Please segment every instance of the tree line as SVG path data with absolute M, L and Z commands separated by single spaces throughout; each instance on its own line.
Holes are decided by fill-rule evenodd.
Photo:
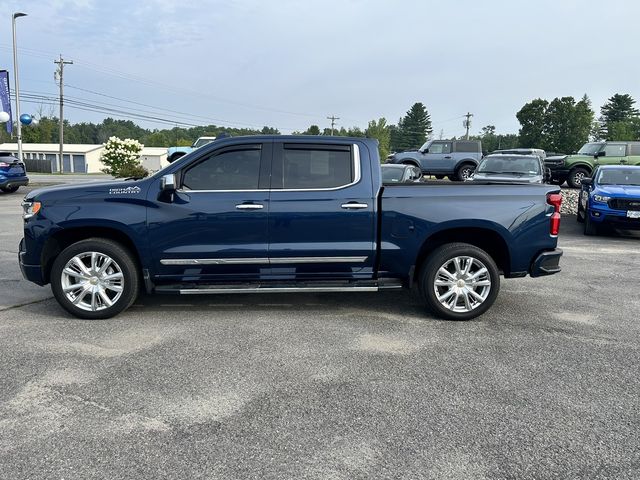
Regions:
M 640 140 L 640 113 L 635 106 L 635 100 L 628 94 L 615 93 L 600 109 L 600 114 L 597 120 L 589 98 L 585 94 L 579 101 L 570 96 L 555 98 L 550 101 L 538 98 L 527 103 L 515 114 L 521 126 L 518 133 L 498 134 L 494 125 L 485 125 L 479 133 L 469 137 L 482 141 L 484 152 L 520 147 L 538 148 L 561 153 L 573 153 L 589 140 Z M 146 129 L 129 120 L 105 119 L 99 123 L 83 122 L 72 124 L 65 121 L 65 143 L 98 144 L 104 143 L 112 136 L 137 140 L 147 146 L 164 147 L 189 145 L 200 136 L 217 136 L 224 132 L 233 136 L 265 134 L 281 134 L 277 128 L 266 126 L 261 129 L 233 128 L 211 125 L 187 128 L 175 127 L 168 129 Z M 395 124 L 389 124 L 384 117 L 369 121 L 365 130 L 357 126 L 332 129 L 311 125 L 307 130 L 292 132 L 298 135 L 329 135 L 376 138 L 379 142 L 381 159 L 385 158 L 389 153 L 418 148 L 427 140 L 434 137 L 430 113 L 422 102 L 415 102 Z M 40 118 L 39 123 L 22 129 L 23 141 L 29 143 L 58 143 L 58 119 L 53 116 Z M 12 141 L 3 129 L 0 133 L 0 142 Z

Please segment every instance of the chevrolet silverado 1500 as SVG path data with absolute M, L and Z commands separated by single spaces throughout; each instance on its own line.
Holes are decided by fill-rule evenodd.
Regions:
M 86 319 L 110 318 L 132 305 L 140 291 L 183 294 L 227 294 L 245 292 L 366 292 L 415 286 L 436 316 L 463 321 L 485 312 L 497 297 L 501 277 L 541 276 L 558 272 L 561 252 L 557 247 L 561 198 L 558 187 L 546 185 L 435 182 L 383 185 L 376 140 L 361 138 L 292 136 L 257 136 L 220 139 L 192 152 L 147 179 L 53 187 L 31 191 L 24 199 L 24 239 L 20 242 L 19 259 L 24 277 L 40 285 L 50 284 L 57 301 L 72 314 Z

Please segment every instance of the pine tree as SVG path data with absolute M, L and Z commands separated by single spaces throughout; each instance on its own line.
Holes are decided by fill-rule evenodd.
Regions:
M 417 149 L 426 141 L 428 136 L 432 133 L 432 126 L 430 116 L 424 104 L 417 101 L 409 110 L 398 126 L 401 134 L 400 144 L 402 149 Z
M 627 132 L 631 130 L 631 126 L 627 124 L 640 115 L 640 112 L 634 107 L 635 101 L 629 94 L 614 94 L 601 108 L 600 126 L 601 124 L 600 137 L 608 140 L 621 139 L 616 137 L 627 137 L 626 133 L 621 135 L 621 132 Z

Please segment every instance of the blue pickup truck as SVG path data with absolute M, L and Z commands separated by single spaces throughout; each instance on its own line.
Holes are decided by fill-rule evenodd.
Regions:
M 24 277 L 41 286 L 49 283 L 60 305 L 75 316 L 88 319 L 110 318 L 131 306 L 142 288 L 148 292 L 184 294 L 225 294 L 245 292 L 366 292 L 415 286 L 436 316 L 464 321 L 485 312 L 497 298 L 501 275 L 508 277 L 538 276 L 558 273 L 561 250 L 557 248 L 561 197 L 558 186 L 477 183 L 383 184 L 376 140 L 359 138 L 291 136 L 254 136 L 221 139 L 202 147 L 146 179 L 44 188 L 27 193 L 23 203 L 24 237 L 19 246 L 19 261 Z

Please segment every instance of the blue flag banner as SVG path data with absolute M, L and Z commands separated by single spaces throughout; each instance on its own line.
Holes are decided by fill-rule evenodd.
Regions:
M 11 109 L 10 91 L 9 82 L 9 78 L 8 71 L 4 70 L 0 70 L 0 111 L 5 112 L 9 115 L 9 119 L 6 123 L 6 130 L 8 133 L 12 133 L 13 127 L 13 121 Z

